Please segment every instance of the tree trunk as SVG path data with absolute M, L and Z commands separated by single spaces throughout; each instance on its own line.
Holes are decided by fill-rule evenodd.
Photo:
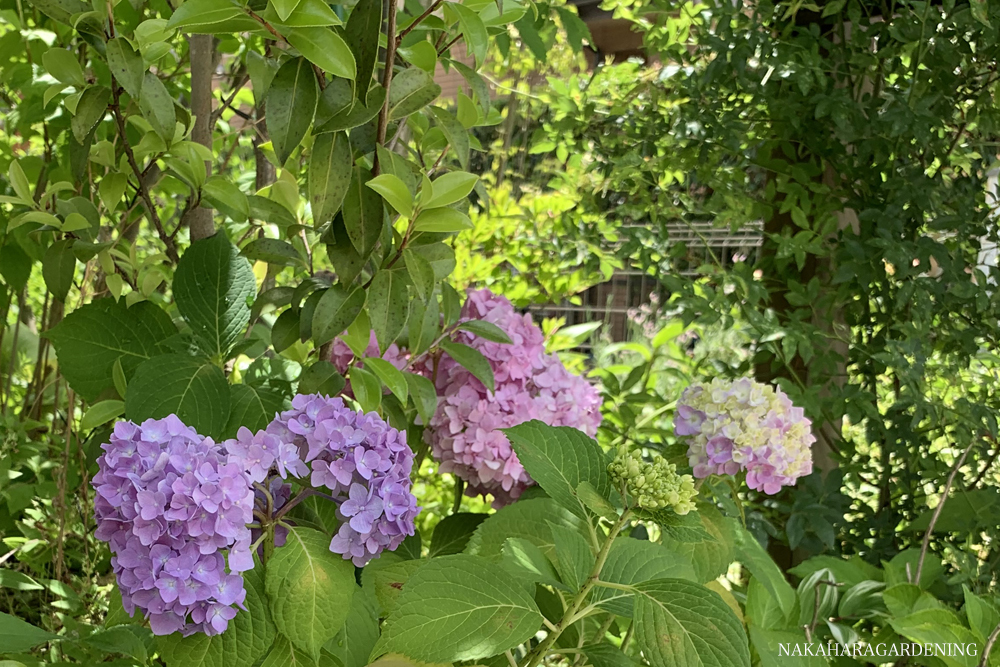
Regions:
M 210 121 L 213 95 L 212 82 L 215 60 L 214 53 L 215 49 L 212 35 L 199 35 L 188 36 L 191 68 L 191 112 L 194 119 L 194 126 L 192 132 L 192 140 L 212 150 L 212 129 Z M 189 210 L 185 215 L 182 223 L 189 227 L 191 240 L 194 241 L 212 236 L 215 232 L 212 209 L 200 205 Z M 211 176 L 211 162 L 206 162 L 206 175 Z

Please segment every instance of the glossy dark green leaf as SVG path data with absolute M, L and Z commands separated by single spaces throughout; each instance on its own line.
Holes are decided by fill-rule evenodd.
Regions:
M 488 33 L 485 25 L 477 13 L 463 4 L 455 3 L 448 6 L 457 13 L 460 29 L 467 47 L 467 54 L 473 56 L 477 65 L 482 65 L 485 61 L 488 44 Z
M 168 147 L 172 142 L 175 128 L 176 118 L 174 102 L 162 81 L 154 74 L 146 71 L 139 99 L 139 107 L 144 117 Z
M 344 387 L 346 382 L 344 377 L 340 374 L 332 363 L 326 360 L 319 360 L 304 370 L 299 380 L 298 393 L 303 394 L 321 394 L 327 396 L 334 396 L 340 393 Z
M 494 342 L 509 344 L 512 342 L 509 336 L 501 328 L 494 324 L 485 320 L 470 320 L 461 324 L 458 328 L 461 330 L 467 331 L 487 340 Z
M 353 174 L 353 156 L 348 136 L 342 132 L 318 134 L 315 140 L 309 162 L 307 181 L 314 226 L 318 227 L 332 220 L 342 204 L 350 186 Z
M 369 90 L 367 105 L 358 102 L 349 107 L 345 108 L 329 117 L 324 123 L 315 129 L 315 134 L 350 129 L 363 125 L 374 119 L 379 113 L 385 100 L 385 89 L 378 84 Z
M 302 27 L 285 31 L 285 37 L 303 56 L 326 72 L 342 78 L 353 80 L 356 75 L 356 66 L 353 54 L 345 41 L 336 30 L 328 27 Z
M 281 228 L 286 229 L 292 225 L 297 224 L 295 216 L 284 206 L 273 200 L 256 195 L 249 195 L 247 198 L 249 209 L 249 217 L 258 220 L 274 224 Z
M 366 298 L 366 291 L 358 287 L 350 289 L 339 284 L 331 287 L 324 292 L 317 302 L 313 314 L 311 333 L 314 343 L 319 346 L 331 341 L 346 330 L 354 321 L 364 307 Z
M 139 99 L 144 81 L 145 66 L 141 57 L 124 38 L 118 37 L 108 41 L 106 49 L 106 55 L 109 67 L 114 77 L 133 99 Z
M 365 259 L 356 250 L 347 233 L 342 214 L 338 212 L 334 217 L 329 227 L 323 235 L 323 240 L 326 244 L 327 254 L 335 270 L 341 284 L 351 284 L 360 273 L 364 265 Z
M 433 268 L 427 260 L 427 259 L 409 249 L 405 249 L 403 253 L 404 263 L 410 277 L 412 283 L 416 289 L 419 297 L 422 301 L 427 301 L 433 297 L 435 286 L 435 277 Z
M 300 337 L 300 319 L 299 312 L 294 309 L 287 309 L 279 315 L 272 326 L 271 335 L 271 339 L 272 345 L 276 353 L 280 353 L 298 341 Z
M 379 0 L 359 0 L 349 16 L 345 30 L 346 39 L 357 64 L 357 95 L 362 104 L 367 104 L 367 96 L 378 55 L 383 3 Z
M 404 275 L 401 271 L 383 270 L 376 274 L 368 290 L 368 311 L 372 328 L 376 333 L 380 348 L 384 350 L 398 337 L 406 323 L 408 312 L 408 296 Z
M 284 164 L 303 138 L 312 122 L 318 99 L 318 88 L 314 72 L 309 62 L 304 58 L 294 58 L 283 64 L 273 78 L 266 97 L 267 119 L 268 130 L 275 153 L 280 163 Z
M 292 244 L 284 240 L 267 238 L 258 238 L 245 245 L 241 254 L 251 261 L 262 261 L 272 264 L 284 266 L 303 265 L 304 261 L 299 252 Z
M 76 107 L 76 112 L 71 121 L 71 128 L 74 136 L 79 143 L 83 143 L 86 138 L 105 115 L 111 98 L 111 91 L 103 86 L 91 86 L 84 91 Z
M 389 119 L 394 120 L 406 117 L 433 102 L 441 94 L 441 87 L 434 81 L 432 76 L 420 68 L 411 67 L 395 75 L 391 83 L 389 99 Z
M 410 307 L 410 314 L 408 320 L 408 337 L 409 347 L 412 352 L 418 354 L 426 350 L 439 334 L 440 326 L 439 303 L 437 297 L 433 297 L 427 301 L 426 305 L 418 299 L 411 300 Z
M 444 351 L 482 383 L 491 393 L 494 389 L 494 374 L 489 362 L 478 350 L 463 344 L 449 341 L 442 341 L 441 346 Z
M 46 251 L 42 261 L 42 274 L 47 288 L 57 301 L 64 302 L 73 284 L 76 262 L 76 257 L 73 251 L 74 239 L 65 239 L 53 242 Z
M 432 105 L 430 110 L 438 126 L 444 134 L 451 148 L 457 157 L 463 169 L 468 169 L 470 153 L 470 143 L 468 131 L 451 112 Z
M 349 189 L 344 199 L 342 207 L 345 229 L 350 240 L 360 256 L 366 258 L 371 254 L 378 242 L 385 224 L 383 198 L 365 184 L 372 178 L 370 170 L 360 167 L 355 167 Z
M 425 377 L 411 373 L 405 373 L 405 377 L 409 388 L 409 394 L 416 409 L 424 424 L 427 424 L 433 416 L 437 407 L 437 396 L 433 382 Z

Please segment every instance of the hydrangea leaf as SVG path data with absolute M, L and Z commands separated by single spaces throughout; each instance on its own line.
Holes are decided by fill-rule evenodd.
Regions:
M 125 398 L 125 417 L 137 423 L 150 418 L 163 418 L 175 413 L 186 425 L 193 427 L 199 434 L 219 438 L 227 423 L 231 408 L 230 388 L 221 370 L 208 359 L 189 356 L 184 354 L 167 354 L 151 358 L 139 366 L 128 386 Z
M 13 652 L 26 651 L 38 645 L 51 640 L 58 639 L 58 637 L 42 629 L 32 625 L 16 617 L 0 612 L 0 644 L 6 652 Z
M 651 664 L 672 665 L 679 667 L 750 667 L 750 657 L 746 634 L 739 620 L 718 594 L 699 584 L 677 579 L 660 579 L 636 585 L 634 625 L 635 641 Z
M 325 645 L 324 649 L 340 660 L 344 667 L 365 667 L 368 663 L 368 658 L 379 636 L 378 603 L 371 588 L 364 588 L 355 592 L 351 604 L 350 612 L 344 626 L 337 635 Z
M 688 557 L 693 563 L 698 580 L 702 582 L 713 580 L 725 572 L 734 559 L 734 547 L 730 527 L 726 525 L 727 521 L 715 507 L 701 502 L 696 511 L 683 516 L 673 514 L 660 516 L 658 520 L 662 530 L 661 544 Z
M 230 386 L 231 398 L 231 407 L 228 421 L 224 430 L 223 437 L 228 438 L 235 438 L 237 430 L 242 426 L 255 432 L 265 427 L 285 406 L 285 398 L 273 391 L 244 384 L 238 384 Z
M 468 543 L 477 527 L 491 515 L 472 513 L 457 513 L 448 516 L 439 522 L 435 527 L 432 535 L 429 556 L 433 558 L 439 556 L 449 555 L 462 552 Z
M 389 617 L 373 654 L 398 652 L 417 660 L 437 662 L 451 662 L 493 656 L 526 641 L 536 633 L 542 622 L 542 616 L 531 596 L 519 584 L 488 560 L 463 554 L 444 557 L 430 561 L 411 576 L 399 597 L 397 610 Z
M 524 468 L 539 485 L 554 499 L 579 516 L 585 518 L 589 515 L 586 505 L 577 495 L 577 488 L 583 480 L 589 482 L 605 499 L 611 496 L 611 482 L 607 472 L 608 460 L 597 442 L 580 431 L 569 427 L 552 427 L 534 419 L 514 427 L 501 430 L 505 433 Z
M 691 560 L 680 554 L 659 544 L 629 537 L 620 537 L 613 544 L 600 575 L 601 580 L 619 584 L 632 585 L 657 579 L 670 578 L 693 580 L 697 578 Z M 628 617 L 633 615 L 633 603 L 630 594 L 617 589 L 595 588 L 593 594 L 594 601 L 600 601 L 602 607 L 615 614 Z
M 94 301 L 75 310 L 64 318 L 59 324 L 44 334 L 51 340 L 59 357 L 60 371 L 74 390 L 87 401 L 92 402 L 104 391 L 114 386 L 113 376 L 115 364 L 119 361 L 126 379 L 130 379 L 141 363 L 157 354 L 159 343 L 178 333 L 169 316 L 161 309 L 149 302 L 140 302 L 128 307 L 123 299 L 120 303 L 108 298 Z
M 502 554 L 502 545 L 509 537 L 520 537 L 528 540 L 540 548 L 545 555 L 560 567 L 559 558 L 551 525 L 558 525 L 581 532 L 585 530 L 585 525 L 579 518 L 562 507 L 550 498 L 535 498 L 519 501 L 503 508 L 484 521 L 475 531 L 466 548 L 466 553 L 477 555 L 489 559 L 499 559 Z
M 179 310 L 192 329 L 205 352 L 211 356 L 223 356 L 239 338 L 250 319 L 250 307 L 247 302 L 255 295 L 256 283 L 252 268 L 246 258 L 240 256 L 238 249 L 221 232 L 209 238 L 194 242 L 179 261 L 173 283 L 174 296 Z
M 168 667 L 252 667 L 268 651 L 275 639 L 276 631 L 268 611 L 264 591 L 264 583 L 259 566 L 243 573 L 246 598 L 244 604 L 246 611 L 239 611 L 224 633 L 212 637 L 199 633 L 183 638 L 179 632 L 157 638 L 157 648 Z
M 275 552 L 266 569 L 266 590 L 273 618 L 278 630 L 297 648 L 318 659 L 322 646 L 337 634 L 347 617 L 356 587 L 353 564 L 330 551 L 330 539 L 318 531 L 294 526 L 289 531 L 286 544 Z

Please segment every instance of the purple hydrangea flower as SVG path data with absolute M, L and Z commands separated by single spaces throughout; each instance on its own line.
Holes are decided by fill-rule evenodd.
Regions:
M 93 479 L 98 538 L 110 543 L 112 562 L 126 611 L 131 615 L 138 607 L 148 619 L 155 635 L 203 632 L 211 636 L 224 631 L 246 596 L 240 573 L 254 566 L 249 550 L 251 536 L 246 524 L 252 521 L 253 495 L 250 477 L 225 449 L 170 415 L 162 420 L 148 420 L 139 425 L 129 422 L 118 422 L 98 461 L 99 471 Z
M 553 426 L 572 426 L 594 437 L 601 421 L 599 393 L 588 381 L 569 372 L 555 355 L 546 354 L 543 333 L 527 314 L 519 314 L 507 299 L 484 289 L 469 292 L 462 314 L 463 320 L 479 319 L 495 324 L 510 337 L 512 344 L 491 342 L 467 332 L 460 333 L 456 340 L 477 349 L 490 363 L 495 379 L 495 389 L 492 393 L 463 367 L 446 355 L 440 359 L 435 372 L 428 368 L 416 369 L 435 379 L 440 398 L 437 410 L 424 432 L 424 438 L 429 443 L 442 471 L 456 474 L 467 483 L 466 493 L 470 496 L 492 494 L 494 507 L 500 507 L 514 501 L 533 481 L 520 463 L 507 438 L 500 430 L 535 418 Z
M 297 395 L 292 402 L 292 409 L 282 413 L 264 430 L 254 435 L 242 428 L 236 441 L 224 443 L 230 450 L 247 456 L 251 473 L 256 481 L 262 481 L 273 468 L 297 478 L 308 478 L 312 486 L 323 491 L 339 505 L 337 515 L 342 524 L 331 542 L 331 550 L 362 566 L 386 549 L 393 550 L 409 535 L 414 534 L 414 520 L 419 510 L 411 490 L 410 476 L 414 455 L 406 442 L 405 433 L 391 427 L 376 413 L 364 413 L 350 409 L 341 398 L 330 398 L 317 395 Z M 278 509 L 288 500 L 289 486 L 273 477 L 270 490 Z M 260 451 L 275 452 L 261 457 Z M 278 545 L 283 536 L 276 533 Z
M 745 469 L 748 487 L 774 495 L 784 486 L 794 485 L 798 478 L 809 474 L 812 469 L 811 445 L 815 442 L 810 420 L 804 416 L 804 410 L 793 405 L 788 396 L 779 389 L 744 378 L 734 381 L 714 380 L 710 383 L 692 385 L 685 390 L 679 400 L 674 419 L 675 434 L 689 439 L 688 457 L 695 477 L 703 478 L 713 474 L 733 475 Z

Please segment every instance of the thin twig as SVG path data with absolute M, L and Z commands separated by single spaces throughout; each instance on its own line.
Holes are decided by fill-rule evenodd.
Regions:
M 165 252 L 171 262 L 176 263 L 179 258 L 177 250 L 172 238 L 166 233 L 155 207 L 148 189 L 143 178 L 143 172 L 138 165 L 126 133 L 125 120 L 120 108 L 120 88 L 112 76 L 112 86 L 113 100 L 111 107 L 123 144 L 123 148 L 130 166 L 137 180 L 139 192 L 146 206 L 149 216 L 158 234 L 165 246 Z
M 928 551 L 932 532 L 947 500 L 952 485 L 959 469 L 964 462 L 966 457 L 976 443 L 975 439 L 963 452 L 952 468 L 943 491 L 941 499 L 933 514 L 927 529 L 923 538 L 920 555 L 918 560 L 914 579 L 910 582 L 919 584 L 926 555 Z
M 1000 635 L 1000 623 L 989 636 L 983 650 L 982 657 L 977 667 L 987 667 L 990 654 Z
M 387 37 L 386 55 L 382 83 L 385 93 L 385 100 L 379 114 L 376 139 L 376 146 L 384 146 L 385 142 L 388 122 L 389 106 L 390 99 L 389 95 L 397 44 L 396 30 L 397 5 L 395 0 L 389 2 L 386 33 Z M 380 173 L 380 164 L 377 150 L 373 159 L 373 176 L 377 177 Z
M 425 19 L 443 4 L 443 0 L 435 0 L 427 9 L 397 35 L 396 40 L 397 48 L 402 40 Z

